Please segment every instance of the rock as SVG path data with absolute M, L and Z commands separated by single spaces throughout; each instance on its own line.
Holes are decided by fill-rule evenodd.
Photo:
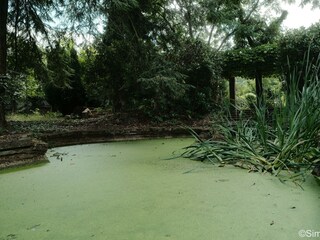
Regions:
M 89 108 L 85 108 L 87 109 L 83 110 L 81 116 L 84 118 L 88 118 L 92 116 L 92 113 L 90 109 Z
M 47 161 L 45 154 L 49 146 L 45 143 L 25 134 L 24 135 L 18 134 L 13 135 L 6 135 L 0 137 L 0 169 L 8 168 L 9 167 L 19 166 L 37 163 Z

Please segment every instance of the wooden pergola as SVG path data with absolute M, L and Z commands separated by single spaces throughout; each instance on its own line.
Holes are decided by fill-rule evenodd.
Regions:
M 236 115 L 236 111 L 235 107 L 236 103 L 236 76 L 239 76 L 247 78 L 255 78 L 255 86 L 257 101 L 257 106 L 261 106 L 264 102 L 263 93 L 263 85 L 262 80 L 263 76 L 268 76 L 273 75 L 278 73 L 280 68 L 278 62 L 278 46 L 273 44 L 266 44 L 253 48 L 249 48 L 239 49 L 227 51 L 224 54 L 225 59 L 223 77 L 229 81 L 229 93 L 231 109 L 230 110 L 233 115 Z
M 232 116 L 237 116 L 236 107 L 235 109 L 236 103 L 236 78 L 234 75 L 230 75 L 228 76 L 229 86 L 229 96 L 230 108 L 230 112 Z M 255 80 L 255 84 L 257 100 L 257 106 L 258 106 L 263 103 L 264 99 L 263 98 L 263 89 L 262 78 L 262 74 L 258 73 L 260 74 L 257 74 Z

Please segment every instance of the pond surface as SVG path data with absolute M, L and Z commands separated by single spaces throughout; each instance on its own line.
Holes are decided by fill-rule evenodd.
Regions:
M 166 240 L 173 239 L 182 240 L 275 239 L 284 240 L 301 239 L 298 234 L 299 230 L 320 231 L 320 186 L 311 178 L 303 184 L 304 190 L 297 186 L 284 184 L 274 177 L 253 173 L 231 167 L 222 168 L 186 159 L 165 160 L 174 151 L 190 144 L 192 139 L 159 139 L 155 140 L 82 145 L 52 149 L 48 153 L 50 163 L 37 167 L 16 171 L 5 172 L 0 175 L 0 240 L 18 239 L 25 240 L 88 240 L 92 239 L 105 240 Z

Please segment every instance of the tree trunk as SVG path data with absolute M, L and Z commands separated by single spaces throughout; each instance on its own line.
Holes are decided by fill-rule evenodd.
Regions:
M 208 42 L 207 43 L 210 47 L 212 37 L 213 35 L 213 33 L 215 26 L 216 25 L 212 24 L 211 29 L 209 35 Z
M 18 34 L 19 28 L 18 30 L 19 25 L 20 9 L 20 0 L 15 0 L 15 14 L 14 31 L 14 71 L 18 72 Z
M 5 90 L 3 82 L 6 76 L 7 70 L 7 65 L 6 61 L 7 55 L 7 45 L 6 40 L 7 30 L 7 26 L 8 4 L 8 0 L 1 0 L 0 3 L 0 129 L 6 127 L 5 111 L 4 106 L 4 102 L 3 98 L 5 93 Z

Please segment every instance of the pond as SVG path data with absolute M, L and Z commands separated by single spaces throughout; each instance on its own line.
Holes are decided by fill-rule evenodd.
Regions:
M 259 239 L 301 239 L 298 234 L 299 230 L 310 230 L 314 234 L 320 230 L 320 187 L 311 177 L 303 186 L 304 190 L 292 184 L 283 184 L 278 179 L 267 174 L 249 173 L 244 170 L 231 167 L 220 168 L 209 164 L 183 159 L 166 160 L 174 151 L 190 144 L 192 139 L 158 139 L 124 142 L 118 142 L 72 146 L 52 149 L 47 152 L 50 163 L 17 171 L 9 171 L 0 173 L 0 240 L 16 239 L 27 240 L 88 240 L 92 239 L 105 240 L 146 240 L 157 239 L 198 240 Z

